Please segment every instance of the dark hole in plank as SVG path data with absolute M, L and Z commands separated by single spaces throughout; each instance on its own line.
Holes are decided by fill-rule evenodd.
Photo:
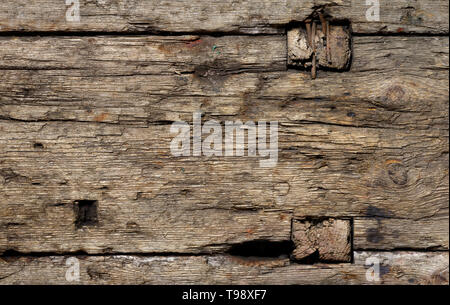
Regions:
M 227 253 L 235 256 L 250 257 L 272 257 L 289 256 L 294 249 L 294 245 L 292 241 L 282 241 L 278 242 L 263 240 L 258 240 L 254 241 L 250 241 L 237 244 L 233 245 Z
M 98 224 L 98 213 L 97 211 L 98 205 L 96 200 L 76 200 L 74 206 L 76 218 L 75 224 L 76 228 L 80 228 L 84 226 L 92 226 Z
M 34 143 L 33 146 L 35 149 L 43 149 L 44 147 L 45 146 L 41 143 Z
M 320 260 L 320 254 L 318 250 L 317 250 L 308 256 L 301 259 L 296 259 L 292 257 L 290 258 L 294 261 L 299 264 L 311 265 L 320 262 L 325 262 Z

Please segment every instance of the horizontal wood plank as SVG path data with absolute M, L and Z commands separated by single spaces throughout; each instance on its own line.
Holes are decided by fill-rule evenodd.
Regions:
M 312 81 L 306 72 L 269 72 L 272 67 L 283 68 L 277 49 L 285 51 L 284 37 L 263 36 L 248 40 L 239 35 L 222 38 L 181 36 L 177 37 L 95 37 L 93 42 L 86 37 L 1 39 L 2 77 L 0 96 L 1 199 L 4 203 L 3 216 L 2 248 L 28 252 L 56 251 L 119 252 L 224 251 L 232 244 L 249 240 L 270 238 L 273 227 L 279 225 L 274 240 L 289 240 L 288 219 L 284 214 L 297 216 L 368 217 L 376 208 L 383 216 L 413 220 L 432 216 L 448 206 L 448 38 L 355 37 L 355 59 L 350 71 L 342 73 L 322 72 L 318 79 Z M 280 122 L 279 159 L 276 169 L 261 169 L 256 158 L 174 158 L 170 153 L 170 122 L 178 120 L 191 121 L 194 110 L 204 112 L 204 120 L 276 120 Z M 98 200 L 100 227 L 80 232 L 75 226 L 74 203 L 80 200 Z M 231 218 L 240 216 L 238 209 L 262 211 L 246 214 L 240 227 L 219 238 L 214 228 L 233 226 Z M 203 216 L 205 210 L 218 222 L 194 225 L 183 218 L 171 218 L 173 214 L 183 213 L 196 224 Z M 424 38 L 429 48 L 421 50 L 428 56 L 418 56 L 412 50 Z M 219 67 L 206 56 L 210 51 L 217 55 L 227 54 Z M 258 232 L 255 236 L 239 237 L 247 230 Z M 244 72 L 247 66 L 269 71 Z M 182 235 L 189 222 L 193 234 Z M 255 220 L 263 222 L 259 227 L 247 227 Z M 271 45 L 274 51 L 263 51 L 262 45 Z M 119 238 L 110 233 L 130 231 Z M 156 237 L 146 244 L 145 233 Z M 169 224 L 162 222 L 166 212 L 169 216 Z M 135 220 L 132 210 L 143 216 Z M 276 224 L 278 217 L 285 217 L 286 221 Z M 263 210 L 276 210 L 266 217 Z M 194 42 L 194 51 L 185 45 Z M 204 238 L 192 241 L 200 233 Z M 95 46 L 85 53 L 85 46 Z M 218 54 L 215 45 L 223 46 Z M 162 237 L 173 235 L 169 242 Z
M 0 70 L 67 70 L 84 75 L 88 73 L 99 75 L 147 75 L 191 73 L 199 69 L 206 70 L 212 68 L 219 69 L 225 73 L 237 73 L 249 71 L 286 71 L 286 43 L 285 36 L 225 36 L 221 37 L 185 35 L 181 36 L 102 36 L 80 37 L 0 37 L 0 60 Z
M 372 5 L 360 0 L 304 0 L 300 1 L 248 0 L 219 1 L 195 0 L 73 0 L 71 6 L 63 0 L 4 0 L 0 2 L 0 284 L 445 284 L 449 284 L 449 107 L 449 2 L 444 0 L 403 1 L 380 1 L 380 19 L 372 21 L 369 15 Z M 192 113 L 201 111 L 203 120 L 255 122 L 278 121 L 278 155 L 275 168 L 261 168 L 262 157 L 189 156 L 177 157 L 170 152 L 172 122 L 185 120 L 192 127 Z M 321 48 L 318 73 L 288 67 L 287 33 L 309 18 L 319 19 L 319 11 L 330 23 L 348 26 L 351 36 L 351 63 L 347 70 L 321 70 L 336 61 L 330 36 L 320 24 Z M 69 261 L 79 263 L 81 278 L 73 282 L 68 281 Z
M 382 1 L 380 5 L 380 19 L 374 21 L 366 17 L 370 8 L 364 1 L 350 0 L 333 1 L 325 0 L 316 1 L 310 0 L 295 1 L 281 0 L 210 1 L 206 0 L 160 1 L 129 0 L 79 1 L 80 7 L 79 21 L 75 18 L 65 19 L 70 6 L 66 6 L 64 1 L 56 0 L 5 0 L 0 3 L 0 31 L 76 31 L 119 32 L 234 32 L 254 34 L 259 33 L 283 33 L 289 23 L 303 21 L 320 7 L 333 19 L 348 20 L 352 25 L 353 31 L 357 33 L 419 33 L 442 34 L 448 33 L 448 0 L 425 0 L 414 2 L 406 2 L 402 0 Z
M 74 277 L 66 277 L 70 267 L 75 265 L 73 259 L 68 261 L 69 256 L 27 257 L 0 257 L 0 284 L 173 284 L 310 284 L 361 284 L 365 285 L 378 284 L 394 285 L 399 284 L 431 284 L 448 285 L 448 252 L 437 253 L 429 252 L 355 252 L 355 264 L 326 264 L 304 265 L 292 263 L 283 258 L 255 259 L 226 256 L 152 256 L 148 257 L 134 256 L 76 256 L 80 269 L 80 281 L 70 281 Z M 379 281 L 370 281 L 372 273 L 369 269 L 373 263 L 373 258 L 378 260 L 380 267 Z
M 286 71 L 286 35 L 268 36 L 225 36 L 221 37 L 185 35 L 183 36 L 108 36 L 74 37 L 0 37 L 0 70 L 68 70 L 71 75 L 93 76 L 112 75 L 148 75 L 194 73 L 201 74 L 211 70 L 223 75 L 232 73 Z M 352 72 L 381 71 L 385 70 L 398 71 L 402 70 L 413 71 L 449 70 L 449 37 L 396 37 L 370 36 L 368 37 L 353 37 L 353 53 Z
M 429 130 L 392 130 L 303 124 L 283 127 L 279 130 L 280 156 L 276 168 L 260 168 L 258 159 L 253 157 L 190 157 L 178 158 L 171 156 L 169 125 L 152 125 L 147 128 L 105 124 L 66 122 L 28 122 L 0 121 L 1 169 L 0 173 L 2 209 L 0 213 L 7 235 L 2 247 L 25 252 L 83 250 L 91 252 L 154 252 L 183 250 L 206 252 L 213 241 L 229 242 L 263 238 L 281 239 L 289 235 L 290 223 L 277 221 L 281 215 L 274 213 L 265 224 L 258 221 L 260 214 L 253 212 L 236 227 L 233 219 L 243 213 L 235 210 L 244 209 L 270 210 L 294 211 L 296 216 L 367 216 L 376 208 L 385 215 L 413 219 L 429 217 L 448 206 L 448 155 L 444 152 L 448 144 L 435 139 L 440 134 Z M 73 205 L 76 200 L 98 200 L 100 226 L 81 232 L 75 228 Z M 259 235 L 242 234 L 256 229 Z M 141 230 L 128 229 L 127 223 Z M 229 228 L 226 235 L 222 232 L 224 227 Z M 253 228 L 255 220 L 258 226 Z
M 264 211 L 234 211 L 223 209 L 204 209 L 166 198 L 164 201 L 154 202 L 147 200 L 117 200 L 114 195 L 106 193 L 101 186 L 84 192 L 83 182 L 79 181 L 77 186 L 73 185 L 77 200 L 98 200 L 97 224 L 77 227 L 77 214 L 74 210 L 75 202 L 61 201 L 65 187 L 46 187 L 37 192 L 31 202 L 28 194 L 20 199 L 19 189 L 3 188 L 2 198 L 7 204 L 2 204 L 1 220 L 0 253 L 9 250 L 27 253 L 32 252 L 46 252 L 67 253 L 81 251 L 88 253 L 201 253 L 227 252 L 232 245 L 255 240 L 280 241 L 290 241 L 291 219 L 288 213 Z M 108 175 L 115 175 L 118 179 L 122 175 L 114 165 L 115 161 L 102 160 L 110 166 L 110 171 L 106 173 L 106 168 L 99 167 L 95 170 L 103 172 L 106 180 Z M 140 182 L 128 181 L 127 186 L 131 189 Z M 153 180 L 153 182 L 147 181 L 147 187 L 161 183 Z M 80 168 L 73 168 L 73 172 L 79 172 Z M 123 172 L 133 169 L 121 168 Z M 29 189 L 24 193 L 33 191 Z M 118 193 L 123 192 L 117 188 Z
M 425 249 L 448 250 L 449 244 L 449 224 L 448 209 L 440 212 L 442 216 L 435 216 L 431 218 L 426 218 L 418 220 L 398 219 L 385 218 L 381 217 L 377 217 L 377 211 L 374 211 L 374 217 L 366 218 L 358 218 L 354 220 L 354 249 Z

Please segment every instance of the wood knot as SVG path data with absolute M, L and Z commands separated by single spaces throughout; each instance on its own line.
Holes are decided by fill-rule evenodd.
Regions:
M 408 181 L 408 171 L 406 167 L 403 164 L 399 163 L 392 163 L 388 165 L 387 170 L 389 176 L 394 183 L 398 185 L 406 185 Z
M 384 101 L 387 104 L 385 105 L 394 108 L 401 106 L 403 104 L 407 101 L 407 95 L 405 91 L 401 86 L 395 85 L 388 88 L 385 94 Z
M 126 223 L 126 228 L 127 232 L 132 233 L 139 233 L 140 231 L 140 226 L 135 222 L 134 222 L 131 221 Z

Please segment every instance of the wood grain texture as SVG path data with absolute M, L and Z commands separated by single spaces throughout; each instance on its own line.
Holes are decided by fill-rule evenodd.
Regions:
M 313 255 L 317 255 L 320 261 L 333 262 L 351 262 L 351 223 L 349 220 L 337 219 L 311 220 L 303 220 L 294 220 L 292 226 L 292 239 L 296 247 L 292 253 L 292 257 L 296 260 L 306 259 Z
M 67 70 L 84 73 L 88 71 L 98 73 L 98 75 L 144 75 L 177 74 L 192 72 L 199 66 L 204 66 L 204 69 L 213 68 L 219 69 L 226 73 L 237 73 L 249 71 L 286 71 L 286 41 L 284 36 L 226 36 L 220 37 L 189 35 L 180 36 L 102 36 L 80 37 L 0 37 L 1 53 L 0 69 L 5 70 L 23 69 L 36 70 Z
M 284 71 L 278 50 L 286 57 L 285 40 L 277 36 L 259 36 L 253 41 L 238 35 L 225 38 L 179 36 L 175 37 L 88 37 L 1 38 L 2 78 L 0 85 L 0 178 L 1 220 L 0 249 L 28 252 L 71 252 L 81 250 L 90 253 L 169 252 L 193 252 L 227 251 L 231 244 L 260 239 L 289 240 L 291 216 L 302 217 L 389 217 L 412 221 L 425 220 L 448 208 L 448 37 L 356 37 L 354 43 L 354 61 L 348 73 L 321 72 L 318 79 L 312 81 L 306 72 Z M 192 111 L 203 111 L 205 120 L 276 120 L 280 122 L 279 139 L 279 160 L 276 169 L 261 169 L 256 158 L 175 158 L 170 153 L 170 123 L 177 120 L 192 121 Z M 74 203 L 80 200 L 98 200 L 99 226 L 77 230 Z M 431 240 L 442 240 L 443 231 L 430 230 Z M 387 236 L 380 248 L 395 247 Z M 270 45 L 274 52 L 264 50 L 261 45 Z M 215 44 L 224 47 L 212 50 Z M 372 244 L 361 247 L 377 248 Z M 420 53 L 412 51 L 417 45 Z M 210 52 L 218 58 L 207 57 Z
M 430 250 L 435 249 L 448 250 L 449 244 L 449 225 L 448 210 L 441 211 L 442 216 L 436 216 L 419 220 L 395 219 L 378 217 L 366 218 L 357 218 L 354 222 L 354 249 L 361 249 L 428 249 Z
M 77 196 L 84 200 L 90 198 L 100 199 L 98 205 L 98 224 L 81 227 L 77 226 L 77 216 L 74 212 L 74 202 L 56 201 L 49 201 L 50 197 L 54 200 L 65 192 L 63 187 L 49 187 L 43 192 L 38 192 L 33 200 L 23 206 L 24 201 L 19 199 L 12 189 L 6 190 L 4 195 L 9 203 L 2 206 L 1 223 L 3 237 L 0 241 L 0 252 L 11 250 L 22 252 L 43 252 L 66 253 L 81 251 L 88 253 L 210 253 L 228 251 L 233 244 L 256 240 L 285 241 L 290 240 L 291 222 L 289 214 L 266 211 L 234 211 L 222 209 L 204 209 L 173 201 L 168 198 L 158 203 L 147 200 L 118 200 L 105 194 L 101 187 L 84 193 L 83 181 L 79 181 Z M 117 177 L 123 175 L 112 166 L 109 172 Z M 106 168 L 97 167 L 97 170 L 105 172 Z M 122 168 L 123 173 L 128 169 Z
M 448 252 L 396 252 L 392 253 L 364 252 L 355 252 L 355 264 L 326 264 L 304 265 L 292 263 L 287 259 L 280 258 L 264 259 L 254 259 L 226 256 L 153 256 L 149 257 L 133 256 L 77 256 L 80 268 L 80 282 L 68 282 L 65 276 L 70 267 L 65 264 L 69 256 L 27 257 L 6 257 L 0 258 L 0 284 L 167 284 L 312 284 L 326 284 L 330 285 L 347 284 L 361 284 L 365 285 L 380 284 L 433 284 L 448 285 Z M 366 274 L 371 265 L 365 263 L 368 257 L 377 258 L 380 263 L 380 281 L 373 282 L 367 281 Z
M 428 126 L 440 113 L 445 119 L 448 94 L 448 38 L 398 37 L 354 37 L 354 59 L 350 73 L 319 72 L 319 80 L 309 81 L 306 73 L 256 74 L 242 73 L 248 71 L 263 72 L 286 69 L 281 58 L 286 56 L 285 39 L 273 36 L 250 39 L 240 36 L 221 38 L 184 36 L 168 38 L 119 37 L 37 38 L 2 38 L 0 53 L 3 85 L 1 110 L 3 117 L 27 121 L 51 120 L 97 121 L 98 115 L 109 109 L 114 113 L 102 117 L 103 121 L 116 123 L 123 119 L 132 125 L 154 120 L 173 120 L 202 106 L 207 116 L 211 112 L 217 115 L 267 119 L 312 120 L 312 114 L 304 114 L 328 102 L 322 109 L 332 108 L 322 116 L 329 123 L 372 127 L 387 126 L 387 121 L 403 124 L 414 121 L 415 125 Z M 254 105 L 264 111 L 240 111 Z M 151 115 L 141 112 L 153 104 Z M 289 109 L 301 102 L 302 109 Z M 204 97 L 214 102 L 197 102 Z M 316 111 L 314 116 L 321 116 L 322 111 Z M 270 45 L 268 52 L 261 45 Z M 361 109 L 355 112 L 356 102 Z M 221 46 L 214 51 L 210 46 Z M 165 103 L 155 104 L 154 99 Z
M 440 0 L 404 1 L 405 0 L 382 1 L 380 7 L 380 21 L 367 21 L 366 14 L 369 8 L 364 1 L 354 0 L 341 0 L 335 1 L 323 0 L 317 1 L 309 0 L 295 1 L 283 0 L 279 1 L 269 0 L 210 1 L 206 0 L 160 1 L 128 0 L 80 1 L 80 22 L 65 21 L 67 8 L 64 1 L 56 0 L 5 0 L 0 3 L 0 31 L 63 31 L 132 32 L 136 31 L 155 32 L 236 32 L 253 34 L 258 33 L 283 33 L 287 24 L 304 20 L 320 7 L 330 18 L 351 21 L 354 33 L 419 33 L 442 34 L 448 33 L 448 1 Z
M 231 1 L 181 0 L 80 0 L 80 21 L 67 21 L 65 0 L 0 1 L 0 284 L 448 284 L 449 191 L 449 75 L 448 0 L 381 1 L 379 21 L 369 21 L 366 16 L 369 6 L 361 0 L 235 0 Z M 262 168 L 256 157 L 176 157 L 170 153 L 170 125 L 175 121 L 192 122 L 192 112 L 202 112 L 202 121 L 278 121 L 278 162 L 275 168 Z M 351 28 L 351 64 L 338 65 L 344 70 L 318 70 L 317 79 L 311 79 L 310 72 L 288 68 L 288 30 L 300 27 L 307 18 L 317 18 L 320 11 L 330 23 Z M 80 282 L 67 282 L 67 259 L 73 255 L 80 263 Z M 376 269 L 380 281 L 369 281 Z M 325 67 L 328 58 L 319 58 Z
M 285 71 L 287 59 L 286 36 L 230 36 L 216 37 L 201 35 L 184 35 L 182 36 L 104 36 L 80 37 L 24 37 L 18 36 L 0 37 L 0 70 L 65 70 L 68 75 L 86 76 L 121 76 L 196 73 L 202 75 L 210 70 L 222 75 L 246 72 L 260 72 Z M 369 36 L 369 37 L 353 37 L 353 60 L 350 72 L 361 72 L 390 71 L 397 72 L 405 70 L 416 73 L 423 70 L 422 75 L 436 71 L 449 71 L 449 37 L 397 37 Z M 322 78 L 326 77 L 328 73 L 322 72 Z M 337 78 L 340 74 L 330 74 Z

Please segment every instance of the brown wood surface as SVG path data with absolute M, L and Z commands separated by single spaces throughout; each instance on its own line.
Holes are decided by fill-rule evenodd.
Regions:
M 365 1 L 150 1 L 126 0 L 81 1 L 81 22 L 67 22 L 64 0 L 20 1 L 3 0 L 0 4 L 0 284 L 65 284 L 66 259 L 72 255 L 81 261 L 81 284 L 448 284 L 449 194 L 449 56 L 448 1 L 390 1 L 381 5 L 381 21 L 367 22 Z M 261 168 L 256 157 L 174 157 L 170 151 L 170 124 L 179 120 L 191 123 L 193 112 L 202 112 L 202 121 L 278 121 L 278 164 L 273 168 Z M 314 80 L 310 71 L 288 67 L 287 31 L 320 11 L 327 19 L 351 27 L 351 66 L 341 71 L 319 69 Z M 381 282 L 371 283 L 367 278 L 367 258 L 381 260 Z
M 150 32 L 234 32 L 254 34 L 261 33 L 284 33 L 286 25 L 292 22 L 302 22 L 318 9 L 322 9 L 334 19 L 352 22 L 353 31 L 357 33 L 415 33 L 448 34 L 449 25 L 448 16 L 449 3 L 445 0 L 406 1 L 402 0 L 382 1 L 380 8 L 380 21 L 367 21 L 366 12 L 370 7 L 362 0 L 341 0 L 337 1 L 323 0 L 303 0 L 299 1 L 281 0 L 240 0 L 236 1 L 184 0 L 180 1 L 164 0 L 100 0 L 88 1 L 80 0 L 80 22 L 68 22 L 65 17 L 68 7 L 63 0 L 3 0 L 0 4 L 0 31 L 62 31 L 133 32 L 137 31 Z
M 394 253 L 384 252 L 355 252 L 355 263 L 325 264 L 303 265 L 290 262 L 287 258 L 256 259 L 227 256 L 157 256 L 147 257 L 126 255 L 100 256 L 75 256 L 79 260 L 80 274 L 80 281 L 66 281 L 68 256 L 26 257 L 8 257 L 0 258 L 0 284 L 37 284 L 42 283 L 42 278 L 46 278 L 48 283 L 56 285 L 67 284 L 241 284 L 249 285 L 260 284 L 316 284 L 329 285 L 352 284 L 374 285 L 379 284 L 401 284 L 405 285 L 430 284 L 448 285 L 449 278 L 448 271 L 448 253 L 426 252 L 398 252 Z M 380 262 L 380 281 L 368 281 L 366 275 L 369 271 L 370 265 L 365 263 L 368 257 L 377 258 Z

